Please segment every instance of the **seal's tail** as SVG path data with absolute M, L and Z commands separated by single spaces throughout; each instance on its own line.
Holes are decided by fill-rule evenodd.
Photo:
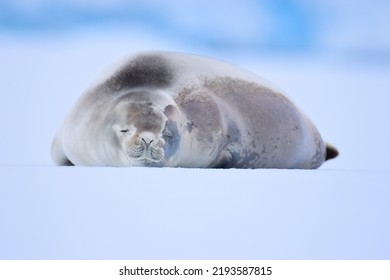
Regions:
M 325 160 L 327 160 L 335 158 L 339 155 L 338 149 L 331 145 L 332 144 L 327 143 L 326 146 L 326 153 Z

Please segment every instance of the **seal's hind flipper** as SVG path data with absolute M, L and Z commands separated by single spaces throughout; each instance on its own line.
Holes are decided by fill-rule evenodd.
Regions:
M 339 154 L 338 150 L 333 146 L 328 143 L 326 145 L 326 155 L 325 160 L 327 160 L 331 159 L 336 158 Z

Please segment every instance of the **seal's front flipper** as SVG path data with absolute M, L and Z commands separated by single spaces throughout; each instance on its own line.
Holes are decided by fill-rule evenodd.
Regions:
M 64 152 L 61 144 L 57 136 L 56 136 L 53 141 L 51 149 L 51 155 L 52 159 L 55 163 L 56 164 L 62 166 L 74 166 L 74 165 L 66 156 Z
M 336 158 L 339 154 L 338 150 L 333 146 L 328 143 L 326 145 L 326 153 L 325 160 L 327 160 L 331 159 Z

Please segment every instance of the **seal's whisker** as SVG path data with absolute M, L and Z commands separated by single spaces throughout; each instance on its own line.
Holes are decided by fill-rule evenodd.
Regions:
M 127 150 L 126 154 L 130 157 L 133 158 L 138 158 L 142 156 L 144 152 L 144 148 L 141 146 L 137 146 L 137 147 Z

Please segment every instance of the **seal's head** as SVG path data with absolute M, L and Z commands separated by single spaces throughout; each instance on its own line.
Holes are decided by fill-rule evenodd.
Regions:
M 151 93 L 138 92 L 121 99 L 113 108 L 114 114 L 112 125 L 113 133 L 120 160 L 122 166 L 166 166 L 171 157 L 176 153 L 180 145 L 181 136 L 179 132 L 177 118 L 179 112 L 173 101 L 156 98 L 156 96 L 151 97 Z

